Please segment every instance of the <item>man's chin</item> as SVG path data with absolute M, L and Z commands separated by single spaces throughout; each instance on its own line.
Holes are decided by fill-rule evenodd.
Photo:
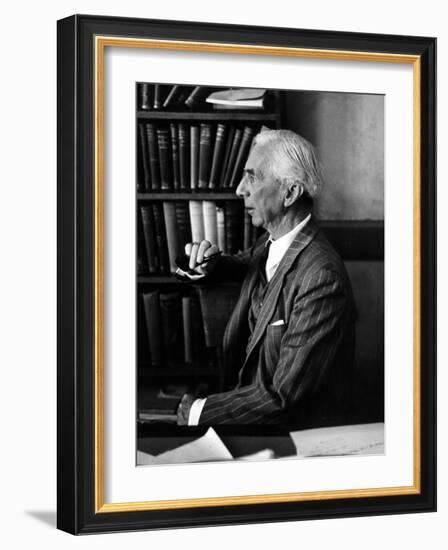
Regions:
M 262 221 L 255 215 L 252 212 L 251 217 L 251 221 L 252 225 L 256 227 L 260 227 L 262 225 Z

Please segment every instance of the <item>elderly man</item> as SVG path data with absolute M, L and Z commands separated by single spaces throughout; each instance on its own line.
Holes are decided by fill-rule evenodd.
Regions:
M 257 134 L 236 193 L 241 197 L 254 225 L 264 227 L 267 232 L 251 249 L 234 256 L 223 255 L 203 264 L 204 259 L 218 252 L 216 244 L 205 241 L 187 244 L 186 252 L 190 259 L 190 267 L 205 277 L 217 269 L 220 276 L 237 277 L 245 273 L 240 295 L 224 334 L 223 351 L 225 368 L 237 373 L 237 381 L 233 389 L 198 399 L 189 394 L 184 395 L 178 409 L 178 424 L 279 424 L 291 426 L 315 426 L 345 420 L 349 402 L 354 346 L 354 306 L 351 287 L 343 262 L 319 229 L 312 217 L 313 200 L 321 189 L 322 179 L 313 146 L 299 135 L 287 130 L 271 130 Z

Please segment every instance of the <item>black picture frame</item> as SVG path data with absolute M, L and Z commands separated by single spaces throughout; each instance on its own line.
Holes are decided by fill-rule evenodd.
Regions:
M 434 38 L 263 27 L 81 15 L 75 15 L 58 22 L 58 354 L 58 418 L 57 527 L 72 534 L 152 529 L 377 515 L 436 511 L 436 501 L 436 180 L 436 42 Z M 418 489 L 411 494 L 393 494 L 250 504 L 216 505 L 147 510 L 142 508 L 115 510 L 101 509 L 102 500 L 96 458 L 97 445 L 95 420 L 98 403 L 95 383 L 96 340 L 95 311 L 98 298 L 95 294 L 95 233 L 98 221 L 95 216 L 95 40 L 97 36 L 224 44 L 296 48 L 337 52 L 383 54 L 412 57 L 418 63 L 420 80 L 419 94 L 420 144 L 419 166 L 420 218 L 420 355 L 419 388 L 420 414 L 417 420 L 420 430 L 418 449 L 420 464 Z

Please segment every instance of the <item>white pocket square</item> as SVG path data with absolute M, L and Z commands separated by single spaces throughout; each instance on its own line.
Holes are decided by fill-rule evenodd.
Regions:
M 280 326 L 285 324 L 284 320 L 282 319 L 279 320 L 274 322 L 269 325 L 271 326 Z

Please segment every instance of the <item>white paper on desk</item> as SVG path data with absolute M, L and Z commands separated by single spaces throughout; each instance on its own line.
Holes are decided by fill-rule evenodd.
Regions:
M 357 455 L 378 455 L 384 453 L 384 423 L 373 423 L 371 424 L 344 426 L 304 430 L 291 433 L 299 457 L 336 456 Z
M 170 450 L 155 456 L 145 453 L 141 451 L 137 451 L 137 465 L 175 464 L 210 461 L 223 461 L 232 460 L 233 458 L 225 445 L 213 429 L 209 428 L 205 434 L 196 440 L 185 444 L 175 449 Z

